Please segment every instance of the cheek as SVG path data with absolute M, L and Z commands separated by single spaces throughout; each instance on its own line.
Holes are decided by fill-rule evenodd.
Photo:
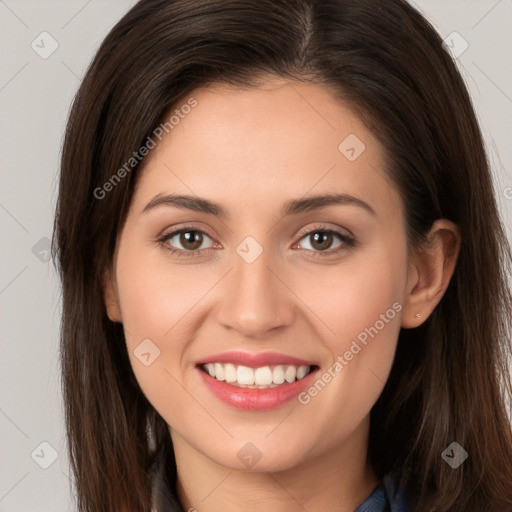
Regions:
M 300 289 L 296 292 L 313 310 L 319 330 L 323 333 L 321 340 L 331 354 L 331 365 L 323 369 L 319 377 L 325 384 L 319 383 L 302 397 L 304 403 L 309 402 L 310 411 L 321 421 L 338 423 L 340 430 L 353 428 L 367 415 L 382 391 L 392 366 L 400 325 L 403 295 L 406 278 L 407 251 L 404 243 L 396 240 L 397 244 L 386 244 L 363 255 L 349 259 L 343 264 L 328 268 L 324 267 L 311 273 L 308 279 L 297 281 Z
M 180 380 L 180 365 L 188 343 L 192 338 L 183 334 L 193 316 L 194 306 L 212 285 L 213 276 L 203 278 L 190 266 L 170 265 L 164 255 L 157 250 L 144 248 L 140 242 L 136 243 L 128 239 L 121 241 L 117 261 L 116 272 L 118 292 L 127 348 L 134 373 L 146 397 L 157 407 L 157 403 L 166 396 L 179 396 L 181 388 L 174 377 Z
M 211 272 L 203 271 L 204 280 L 193 267 L 170 265 L 162 253 L 141 250 L 141 244 L 126 240 L 120 246 L 117 261 L 116 274 L 120 305 L 128 353 L 137 382 L 145 396 L 157 411 L 165 414 L 166 420 L 172 423 L 190 415 L 190 398 L 181 384 L 182 378 L 180 365 L 187 347 L 193 337 L 189 322 L 193 315 L 194 307 L 211 286 L 214 276 L 207 277 Z
M 129 241 L 120 248 L 117 264 L 117 277 L 121 311 L 124 325 L 130 344 L 136 343 L 145 338 L 165 341 L 166 344 L 176 339 L 175 331 L 180 328 L 192 311 L 194 306 L 212 285 L 214 278 L 206 268 L 201 270 L 196 266 L 171 264 L 167 259 L 163 249 L 145 249 Z
M 403 301 L 403 291 L 406 283 L 407 253 L 405 244 L 398 239 L 395 244 L 381 244 L 348 257 L 338 265 L 311 267 L 306 271 L 295 274 L 295 291 L 313 311 L 322 322 L 326 336 L 333 352 L 343 349 L 347 340 L 355 338 L 358 334 L 381 320 L 381 315 L 385 316 L 384 322 L 387 327 L 391 323 L 385 320 L 393 320 L 395 324 L 398 316 L 397 307 L 393 308 L 393 304 Z M 382 327 L 380 321 L 377 327 Z

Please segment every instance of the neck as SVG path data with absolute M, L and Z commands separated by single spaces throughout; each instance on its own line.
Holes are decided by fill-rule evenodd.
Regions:
M 368 431 L 369 421 L 364 421 L 352 435 L 341 444 L 320 455 L 309 458 L 305 457 L 302 462 L 286 470 L 257 472 L 241 471 L 220 465 L 187 443 L 185 439 L 175 432 L 171 431 L 175 454 L 178 475 L 177 482 L 177 491 L 179 500 L 185 511 L 198 509 L 202 512 L 233 512 L 243 510 L 254 512 L 280 512 L 299 511 L 318 512 L 327 510 L 339 512 L 352 512 L 371 492 L 379 482 L 367 458 Z

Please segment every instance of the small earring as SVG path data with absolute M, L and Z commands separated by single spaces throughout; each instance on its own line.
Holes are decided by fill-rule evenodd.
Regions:
M 421 316 L 418 312 L 415 316 L 417 317 L 415 318 L 419 318 L 417 319 L 421 318 Z

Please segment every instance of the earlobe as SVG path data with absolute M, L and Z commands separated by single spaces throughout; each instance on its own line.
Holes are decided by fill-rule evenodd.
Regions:
M 460 249 L 461 240 L 460 231 L 457 225 L 446 219 L 440 219 L 433 224 L 428 236 L 429 244 L 424 247 L 416 249 L 410 266 L 407 285 L 407 294 L 404 304 L 401 326 L 405 328 L 414 328 L 422 324 L 430 315 L 442 298 L 447 288 L 454 272 Z
M 103 275 L 103 293 L 104 301 L 108 317 L 111 321 L 116 322 L 122 323 L 122 319 L 117 292 L 117 288 L 113 279 L 111 270 L 107 269 Z

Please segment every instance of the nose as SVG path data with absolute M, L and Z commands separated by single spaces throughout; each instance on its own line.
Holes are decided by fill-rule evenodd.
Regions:
M 271 331 L 273 336 L 279 328 L 284 328 L 292 323 L 295 310 L 293 300 L 293 295 L 285 283 L 283 278 L 270 260 L 269 251 L 264 251 L 252 264 L 245 261 L 235 253 L 233 257 L 234 269 L 226 276 L 218 310 L 218 320 L 224 327 L 238 331 L 244 338 L 264 339 Z

